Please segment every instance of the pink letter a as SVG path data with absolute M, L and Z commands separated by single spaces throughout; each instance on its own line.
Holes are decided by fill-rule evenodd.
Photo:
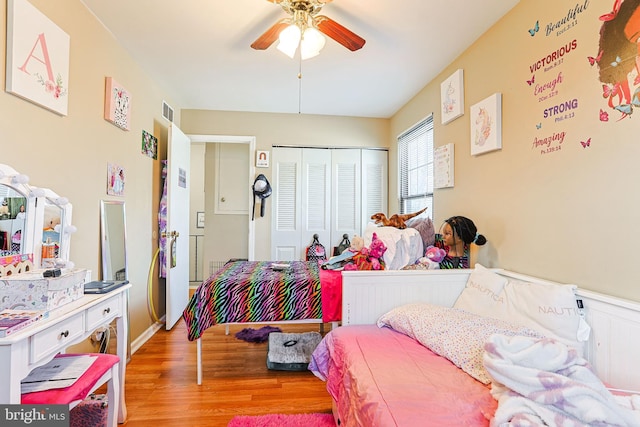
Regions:
M 31 51 L 27 57 L 23 65 L 18 69 L 28 74 L 30 74 L 26 69 L 28 63 L 31 58 L 45 65 L 47 72 L 48 81 L 55 82 L 52 70 L 51 63 L 49 57 L 47 45 L 44 33 L 40 33 Z M 40 44 L 44 58 L 42 59 L 34 55 L 35 50 L 39 43 Z

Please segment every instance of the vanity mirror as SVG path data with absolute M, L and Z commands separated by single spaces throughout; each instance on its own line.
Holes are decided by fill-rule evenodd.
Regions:
M 71 224 L 71 220 L 72 206 L 65 197 L 61 197 L 56 193 L 49 189 L 39 189 L 42 195 L 38 199 L 38 207 L 36 217 L 36 223 L 43 225 L 36 231 L 36 253 L 40 255 L 43 267 L 51 267 L 55 265 L 65 264 L 69 261 L 70 245 L 70 236 L 76 229 Z
M 34 225 L 35 197 L 31 197 L 31 191 L 27 185 L 28 177 L 20 174 L 9 166 L 0 164 L 0 256 L 4 256 L 34 253 Z
M 102 257 L 102 281 L 114 281 L 119 282 L 128 280 L 127 263 L 126 238 L 125 205 L 123 201 L 107 200 L 101 200 L 101 243 Z

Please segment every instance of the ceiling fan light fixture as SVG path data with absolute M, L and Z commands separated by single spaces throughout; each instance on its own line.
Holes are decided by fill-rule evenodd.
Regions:
M 303 60 L 311 58 L 319 54 L 325 44 L 326 40 L 324 36 L 316 29 L 312 27 L 307 27 L 303 34 L 300 46 L 301 46 L 301 59 Z
M 293 24 L 286 28 L 280 33 L 279 38 L 279 44 L 276 48 L 291 58 L 293 58 L 300 42 L 301 37 L 301 33 L 300 29 L 297 25 Z

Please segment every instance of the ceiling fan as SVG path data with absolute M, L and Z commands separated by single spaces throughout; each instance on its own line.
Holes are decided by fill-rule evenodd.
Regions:
M 340 24 L 324 15 L 318 15 L 324 5 L 333 0 L 266 0 L 281 6 L 290 16 L 279 20 L 251 44 L 252 48 L 258 50 L 266 49 L 279 39 L 278 48 L 292 58 L 299 43 L 301 46 L 302 60 L 317 55 L 324 45 L 324 38 L 320 33 L 324 34 L 350 50 L 355 51 L 363 47 L 366 41 L 361 37 Z

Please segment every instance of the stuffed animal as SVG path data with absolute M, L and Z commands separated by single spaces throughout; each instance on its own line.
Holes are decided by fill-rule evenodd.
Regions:
M 348 271 L 351 270 L 385 270 L 385 264 L 382 257 L 387 248 L 382 240 L 378 239 L 376 233 L 373 233 L 372 242 L 369 248 L 363 246 L 360 250 L 356 252 L 351 259 L 351 262 L 345 265 L 343 269 Z M 356 235 L 353 240 L 355 243 L 359 238 L 363 242 L 365 241 Z
M 427 207 L 426 207 L 421 210 L 417 212 L 406 214 L 395 214 L 388 218 L 387 218 L 385 214 L 380 212 L 372 215 L 371 218 L 375 224 L 380 224 L 383 226 L 389 226 L 401 229 L 407 228 L 406 221 L 417 216 L 426 211 Z
M 427 269 L 440 269 L 439 263 L 445 258 L 446 254 L 446 250 L 433 246 L 429 246 L 425 252 L 425 256 L 417 260 L 416 264 L 420 264 Z
M 361 237 L 357 235 L 354 235 L 349 248 L 350 251 L 355 253 L 360 252 L 361 249 L 364 248 L 364 238 Z
M 433 246 L 428 246 L 425 252 L 425 256 L 429 259 L 434 262 L 440 263 L 446 256 L 446 252 L 444 249 Z
M 372 241 L 369 248 L 369 256 L 376 259 L 382 259 L 384 254 L 387 249 L 383 241 L 378 238 L 376 233 L 373 233 L 372 237 Z

